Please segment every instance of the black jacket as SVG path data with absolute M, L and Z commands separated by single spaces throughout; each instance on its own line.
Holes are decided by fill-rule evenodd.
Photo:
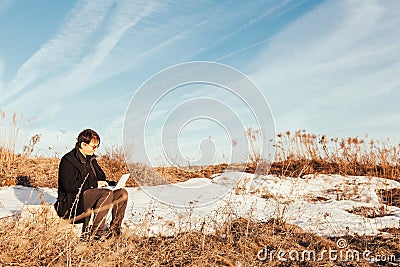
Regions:
M 84 157 L 76 146 L 74 149 L 63 156 L 59 164 L 58 177 L 58 195 L 56 203 L 54 205 L 58 215 L 59 216 L 65 219 L 72 219 L 77 216 L 78 216 L 84 212 L 83 199 L 83 192 L 92 188 L 97 188 L 97 181 L 106 180 L 106 176 L 104 172 L 98 164 L 96 160 L 96 156 L 88 156 Z M 111 185 L 115 185 L 115 181 L 106 181 Z M 83 220 L 79 220 L 74 222 L 79 224 Z

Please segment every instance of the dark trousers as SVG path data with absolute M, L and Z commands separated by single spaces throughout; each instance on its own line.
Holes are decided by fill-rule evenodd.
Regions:
M 125 211 L 127 204 L 128 194 L 125 189 L 112 190 L 100 188 L 86 190 L 83 194 L 83 199 L 85 215 L 83 227 L 81 232 L 94 232 L 94 233 L 103 231 L 106 219 L 106 216 L 112 207 L 112 220 L 110 225 L 110 229 L 120 228 L 124 217 Z M 93 213 L 93 223 L 91 227 L 89 227 L 89 222 Z

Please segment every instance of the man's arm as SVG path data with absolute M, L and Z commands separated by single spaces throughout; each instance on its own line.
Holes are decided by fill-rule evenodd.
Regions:
M 82 185 L 83 181 L 83 179 L 80 174 L 80 173 L 71 162 L 62 158 L 60 163 L 59 166 L 58 179 L 59 187 L 60 187 L 62 191 L 69 193 L 78 193 L 79 190 Z

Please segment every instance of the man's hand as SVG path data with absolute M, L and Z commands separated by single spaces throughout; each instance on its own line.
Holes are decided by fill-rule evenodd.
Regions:
M 98 184 L 98 188 L 104 187 L 108 186 L 108 183 L 105 181 L 99 181 L 97 182 Z

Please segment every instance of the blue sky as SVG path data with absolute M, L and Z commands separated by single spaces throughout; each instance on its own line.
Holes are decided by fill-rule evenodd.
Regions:
M 19 117 L 20 137 L 22 143 L 27 141 L 31 135 L 38 133 L 43 136 L 36 149 L 39 154 L 64 153 L 74 145 L 76 135 L 84 128 L 93 128 L 100 133 L 106 145 L 121 144 L 124 116 L 131 99 L 141 84 L 158 72 L 173 65 L 191 61 L 213 61 L 231 66 L 251 78 L 258 86 L 269 103 L 275 122 L 277 132 L 302 129 L 317 134 L 326 134 L 331 137 L 366 136 L 380 140 L 388 138 L 393 142 L 399 142 L 400 112 L 398 101 L 400 97 L 400 2 L 364 0 L 306 1 L 139 1 L 133 0 L 111 1 L 0 0 L 0 109 L 9 114 L 16 112 Z M 209 122 L 201 123 L 196 122 L 186 129 L 182 141 L 192 145 L 182 146 L 188 158 L 197 157 L 199 152 L 195 143 L 208 137 L 218 140 L 220 129 L 210 129 Z M 161 105 L 172 108 L 180 104 L 188 96 L 173 95 Z M 216 90 L 188 88 L 187 92 L 205 97 Z M 151 156 L 158 157 L 157 153 L 155 149 Z

